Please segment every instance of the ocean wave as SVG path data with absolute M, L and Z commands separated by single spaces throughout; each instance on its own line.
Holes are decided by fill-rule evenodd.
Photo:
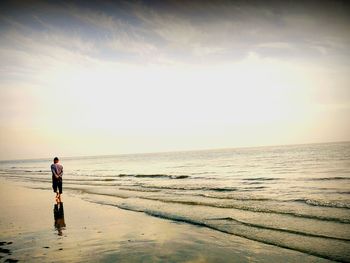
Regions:
M 205 171 L 207 172 L 192 172 L 191 175 L 197 175 L 210 174 L 214 174 L 217 172 L 209 172 Z
M 164 199 L 149 197 L 143 197 L 144 199 L 151 200 L 159 201 L 169 203 L 175 203 L 187 205 L 195 205 L 211 207 L 217 208 L 232 209 L 242 210 L 246 211 L 262 213 L 269 213 L 283 215 L 291 216 L 301 218 L 305 218 L 323 221 L 328 221 L 349 224 L 350 222 L 350 218 L 341 218 L 330 216 L 307 214 L 294 211 L 290 211 L 273 209 L 264 207 L 260 207 L 231 203 L 232 204 L 218 203 L 212 203 L 200 201 L 184 200 Z
M 315 206 L 325 207 L 342 208 L 350 209 L 350 203 L 348 203 L 337 201 L 327 201 L 323 200 L 307 199 L 297 199 L 294 201 L 304 203 L 308 205 Z
M 246 181 L 242 182 L 242 184 L 249 185 L 254 185 L 263 184 L 266 182 L 258 181 Z
M 123 190 L 137 192 L 159 192 L 162 190 L 158 189 L 148 189 L 132 188 L 125 187 L 121 187 L 118 189 Z
M 51 170 L 44 170 L 46 169 L 40 170 L 34 170 L 22 169 L 13 168 L 9 169 L 3 169 L 2 172 L 12 174 L 29 173 L 51 173 Z
M 202 218 L 199 214 L 194 217 L 190 217 L 189 215 L 177 214 L 167 211 L 159 210 L 162 208 L 148 208 L 130 204 L 124 202 L 120 203 L 114 203 L 105 201 L 87 200 L 89 201 L 104 205 L 108 205 L 117 207 L 121 209 L 137 212 L 141 212 L 154 217 L 206 227 L 213 230 L 245 238 L 263 243 L 293 250 L 323 258 L 338 261 L 349 261 L 349 255 L 346 253 L 341 253 L 348 248 L 348 239 L 304 232 L 272 227 L 241 221 L 230 217 L 222 218 Z M 327 249 L 320 250 L 318 246 L 327 247 Z M 226 221 L 223 225 L 217 222 L 221 220 Z M 317 247 L 313 245 L 317 243 Z
M 255 190 L 259 190 L 267 188 L 266 186 L 250 186 L 248 187 L 249 186 L 240 188 L 241 191 L 248 191 Z
M 261 197 L 255 197 L 239 196 L 241 197 L 235 196 L 220 196 L 209 194 L 205 194 L 206 193 L 202 194 L 192 194 L 195 196 L 199 196 L 209 198 L 225 200 L 229 200 L 246 201 L 275 201 L 274 199 Z
M 177 179 L 185 179 L 191 177 L 187 175 L 176 175 L 158 174 L 120 174 L 117 176 L 122 177 L 127 177 L 144 178 L 160 178 Z
M 162 189 L 169 190 L 177 190 L 190 191 L 194 190 L 203 191 L 226 192 L 242 191 L 243 192 L 254 191 L 258 191 L 267 188 L 266 186 L 254 186 L 234 187 L 227 187 L 197 186 L 166 186 L 150 185 L 140 184 L 141 187 L 146 188 Z
M 231 217 L 226 217 L 222 218 L 210 218 L 206 220 L 218 220 L 229 221 L 241 224 L 247 226 L 263 229 L 265 229 L 283 232 L 289 233 L 306 236 L 313 237 L 328 239 L 338 240 L 345 241 L 350 241 L 350 238 L 343 238 L 339 237 L 331 236 L 316 234 L 305 232 L 288 229 L 282 228 L 272 227 L 259 224 L 250 223 L 235 219 Z
M 141 187 L 144 188 L 158 189 L 171 190 L 182 190 L 186 191 L 197 190 L 208 191 L 225 192 L 229 192 L 236 191 L 239 189 L 235 187 L 216 187 L 200 186 L 196 187 L 186 186 L 188 187 L 180 186 L 164 186 L 148 185 L 140 184 Z
M 202 190 L 205 190 L 211 191 L 224 192 L 230 192 L 235 191 L 238 189 L 234 187 L 207 187 Z
M 242 180 L 247 181 L 270 181 L 275 180 L 279 180 L 282 178 L 278 178 L 264 177 L 256 177 L 252 178 L 242 178 Z
M 350 194 L 350 191 L 336 191 L 337 194 Z
M 234 209 L 258 213 L 269 213 L 279 215 L 283 215 L 301 218 L 314 219 L 314 220 L 327 221 L 348 224 L 350 223 L 350 218 L 345 217 L 338 217 L 330 215 L 328 216 L 320 214 L 310 214 L 304 213 L 300 211 L 292 211 L 289 209 L 284 210 L 282 209 L 265 207 L 260 205 L 259 207 L 254 204 L 245 203 L 229 202 L 213 202 L 184 199 L 175 199 L 170 196 L 161 195 L 153 196 L 147 196 L 139 195 L 135 196 L 124 193 L 119 192 L 111 193 L 106 193 L 94 190 L 95 189 L 84 189 L 86 193 L 111 196 L 119 198 L 137 198 L 146 200 L 155 201 L 166 203 L 171 203 L 184 205 L 197 206 L 202 206 L 215 208 L 228 209 Z M 248 201 L 254 201 L 253 199 Z
M 350 177 L 347 177 L 337 176 L 335 177 L 326 177 L 310 178 L 303 178 L 304 180 L 317 181 L 325 181 L 340 180 L 350 180 Z
M 23 176 L 10 174 L 6 173 L 7 174 L 3 174 L 3 176 L 9 179 L 18 181 L 22 181 L 29 182 L 27 181 L 34 182 L 39 182 L 44 183 L 51 182 L 51 174 L 47 177 L 37 177 Z

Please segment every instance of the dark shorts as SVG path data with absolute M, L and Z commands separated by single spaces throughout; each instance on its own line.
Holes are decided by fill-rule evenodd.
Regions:
M 57 190 L 58 187 L 58 189 L 60 194 L 62 194 L 62 181 L 60 180 L 61 181 L 56 180 L 52 180 L 52 186 L 53 190 L 56 194 Z

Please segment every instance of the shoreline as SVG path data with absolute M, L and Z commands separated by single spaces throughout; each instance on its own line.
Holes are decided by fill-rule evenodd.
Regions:
M 324 259 L 291 250 L 268 245 L 212 230 L 204 227 L 153 217 L 143 213 L 123 210 L 115 207 L 96 204 L 87 201 L 67 190 L 62 196 L 62 201 L 64 205 L 64 218 L 66 227 L 62 229 L 62 236 L 54 225 L 54 193 L 49 190 L 42 190 L 27 188 L 18 182 L 14 182 L 0 178 L 0 208 L 2 212 L 0 216 L 0 252 L 0 263 L 10 259 L 28 262 L 141 262 L 242 262 L 330 262 Z

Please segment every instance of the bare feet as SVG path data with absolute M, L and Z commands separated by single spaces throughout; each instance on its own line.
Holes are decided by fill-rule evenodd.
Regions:
M 60 198 L 59 192 L 56 192 L 55 200 L 57 204 L 59 202 L 59 198 Z

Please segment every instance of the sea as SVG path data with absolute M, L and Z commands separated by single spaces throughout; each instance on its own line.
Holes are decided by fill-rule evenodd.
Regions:
M 64 167 L 63 182 L 64 192 L 69 192 L 85 200 L 107 206 L 144 213 L 150 216 L 201 226 L 209 229 L 279 247 L 297 251 L 318 257 L 343 262 L 350 262 L 350 142 L 311 144 L 246 148 L 221 149 L 193 151 L 102 156 L 59 158 Z M 5 179 L 15 181 L 27 187 L 46 190 L 51 188 L 51 158 L 44 159 L 4 161 L 0 161 L 0 176 Z

